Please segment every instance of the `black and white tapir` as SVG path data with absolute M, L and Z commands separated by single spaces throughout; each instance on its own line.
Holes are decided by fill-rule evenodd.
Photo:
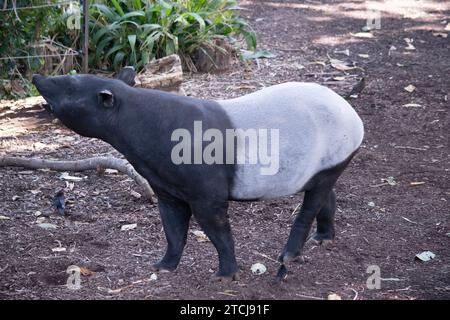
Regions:
M 172 271 L 177 268 L 186 242 L 189 224 L 192 214 L 215 247 L 219 257 L 219 268 L 216 275 L 219 279 L 234 279 L 238 269 L 235 256 L 233 239 L 227 213 L 228 201 L 253 201 L 278 197 L 304 192 L 304 202 L 294 221 L 289 237 L 279 258 L 281 265 L 279 274 L 286 263 L 299 256 L 308 236 L 313 221 L 317 218 L 317 229 L 311 238 L 317 241 L 331 240 L 335 237 L 334 222 L 336 199 L 333 187 L 361 144 L 363 137 L 363 123 L 353 108 L 340 96 L 331 90 L 318 84 L 293 82 L 275 85 L 235 99 L 215 101 L 177 95 L 155 90 L 136 88 L 129 85 L 133 78 L 132 69 L 124 69 L 117 80 L 88 75 L 46 77 L 39 75 L 33 76 L 33 82 L 62 123 L 82 136 L 98 138 L 107 142 L 120 152 L 150 184 L 158 198 L 159 210 L 167 241 L 166 255 L 152 267 L 160 271 Z

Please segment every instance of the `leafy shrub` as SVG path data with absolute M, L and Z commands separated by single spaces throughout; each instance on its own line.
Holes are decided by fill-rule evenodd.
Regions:
M 246 22 L 237 15 L 237 1 L 229 0 L 181 0 L 175 1 L 151 0 L 110 0 L 108 6 L 102 3 L 92 4 L 90 24 L 91 34 L 91 49 L 93 53 L 90 62 L 91 66 L 102 69 L 118 69 L 124 65 L 132 65 L 139 69 L 143 67 L 151 58 L 158 58 L 175 53 L 191 57 L 203 44 L 213 44 L 212 39 L 216 36 L 223 36 L 235 41 L 235 37 L 243 37 L 250 51 L 256 49 L 256 38 L 255 34 Z
M 198 49 L 203 51 L 203 46 L 214 47 L 218 36 L 226 38 L 232 42 L 245 40 L 248 50 L 256 49 L 256 36 L 252 29 L 237 13 L 238 8 L 236 0 L 177 0 L 173 1 L 155 0 L 90 0 L 90 68 L 115 71 L 124 65 L 132 65 L 140 70 L 149 60 L 177 53 L 186 59 L 194 56 Z M 76 59 L 63 57 L 64 50 L 68 48 L 80 49 L 82 36 L 80 29 L 68 30 L 67 20 L 70 15 L 69 5 L 64 4 L 33 9 L 0 11 L 0 58 L 49 54 L 62 55 L 54 58 L 33 57 L 22 59 L 0 59 L 0 98 L 22 96 L 24 92 L 29 94 L 32 87 L 30 80 L 31 74 L 38 73 L 54 74 L 65 73 L 78 68 L 77 63 L 81 61 L 80 57 Z M 46 4 L 56 4 L 62 0 L 18 0 L 12 1 L 0 0 L 0 8 L 18 8 Z M 14 94 L 14 87 L 9 84 L 12 79 L 22 88 L 20 95 Z
M 0 64 L 0 79 L 4 79 L 0 82 L 0 98 L 15 98 L 23 96 L 26 94 L 33 94 L 32 89 L 33 87 L 29 80 L 31 74 L 41 72 L 46 62 L 48 63 L 50 59 L 46 60 L 42 57 L 36 57 L 44 54 L 55 53 L 57 51 L 53 44 L 61 43 L 67 46 L 76 47 L 74 43 L 78 40 L 79 31 L 73 31 L 67 30 L 66 23 L 67 16 L 63 13 L 67 6 L 47 6 L 33 9 L 19 9 L 0 12 Z M 56 3 L 61 0 L 22 0 L 10 1 L 0 0 L 0 8 L 19 8 Z M 14 80 L 17 85 L 10 88 L 10 82 L 8 79 Z M 43 44 L 40 40 L 47 38 L 47 43 Z M 24 90 L 14 90 L 14 87 L 20 88 Z M 53 69 L 51 65 L 46 69 Z M 52 53 L 48 51 L 55 49 Z

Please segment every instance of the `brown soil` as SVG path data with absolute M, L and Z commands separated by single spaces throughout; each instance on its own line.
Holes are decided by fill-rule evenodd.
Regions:
M 289 81 L 313 81 L 327 85 L 341 94 L 348 93 L 362 75 L 366 76 L 366 87 L 358 98 L 350 101 L 365 122 L 366 134 L 362 148 L 337 184 L 338 210 L 336 219 L 337 235 L 333 247 L 305 246 L 305 264 L 292 264 L 287 280 L 275 286 L 272 282 L 278 266 L 274 261 L 283 246 L 293 219 L 291 213 L 302 199 L 301 194 L 272 201 L 248 203 L 231 203 L 230 216 L 235 237 L 237 258 L 241 268 L 240 281 L 231 283 L 216 283 L 209 279 L 217 267 L 216 253 L 210 242 L 199 242 L 191 233 L 180 266 L 176 272 L 159 274 L 157 280 L 150 281 L 150 264 L 162 257 L 165 241 L 156 207 L 132 195 L 131 190 L 139 191 L 133 181 L 120 174 L 99 174 L 92 170 L 75 176 L 88 176 L 67 192 L 70 202 L 67 210 L 69 218 L 58 217 L 51 208 L 51 200 L 56 190 L 65 186 L 58 172 L 15 168 L 0 168 L 0 299 L 286 299 L 325 298 L 333 292 L 345 299 L 371 299 L 425 299 L 450 298 L 449 237 L 449 101 L 450 75 L 449 38 L 438 36 L 436 31 L 448 34 L 444 29 L 449 21 L 450 6 L 441 0 L 398 0 L 382 7 L 381 29 L 372 32 L 373 38 L 354 37 L 366 23 L 364 1 L 339 0 L 309 1 L 242 1 L 243 12 L 258 33 L 260 49 L 268 49 L 278 57 L 253 63 L 237 64 L 231 72 L 219 75 L 191 75 L 183 86 L 189 95 L 213 98 L 238 96 L 272 84 Z M 79 159 L 96 155 L 117 154 L 112 148 L 100 141 L 80 137 L 54 122 L 31 99 L 11 103 L 3 101 L 0 117 L 0 154 L 61 159 Z M 95 273 L 81 276 L 81 290 L 69 290 L 65 285 L 68 275 L 65 270 L 71 265 L 85 267 Z M 381 289 L 369 290 L 366 286 L 368 265 L 378 265 L 381 270 Z M 342 72 L 330 66 L 329 57 L 352 62 L 359 68 Z M 48 216 L 45 221 L 59 226 L 56 230 L 44 230 L 36 225 L 36 211 Z M 434 252 L 437 256 L 427 263 L 414 260 L 415 255 L 426 250 Z M 256 261 L 265 264 L 269 271 L 258 277 L 249 270 Z M 121 232 L 121 225 L 137 223 L 137 228 Z M 406 50 L 405 38 L 413 39 L 414 50 Z M 397 184 L 390 185 L 380 180 L 392 176 Z M 411 84 L 417 88 L 411 94 L 403 89 Z M 66 247 L 67 252 L 52 252 L 51 248 Z M 333 81 L 335 76 L 343 76 L 345 80 Z M 194 222 L 190 230 L 199 230 Z M 341 52 L 348 49 L 349 56 Z

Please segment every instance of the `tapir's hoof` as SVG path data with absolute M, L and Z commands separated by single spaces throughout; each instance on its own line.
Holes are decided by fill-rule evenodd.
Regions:
M 216 273 L 213 277 L 213 281 L 216 282 L 228 283 L 239 280 L 239 276 L 238 273 L 235 273 L 231 275 L 222 275 L 218 273 Z
M 288 271 L 285 265 L 283 264 L 281 264 L 277 272 L 277 274 L 274 280 L 275 283 L 278 283 L 286 279 L 288 274 Z
M 175 266 L 171 266 L 161 262 L 159 262 L 152 265 L 151 266 L 151 271 L 156 272 L 164 273 L 167 272 L 171 272 L 175 271 L 177 267 Z
M 300 255 L 300 252 L 298 252 L 294 254 L 289 252 L 284 252 L 286 253 L 281 254 L 278 259 L 279 262 L 284 265 L 292 261 L 294 262 L 298 262 L 302 263 L 304 262 L 304 258 Z
M 327 248 L 331 247 L 333 243 L 334 239 L 334 237 L 329 235 L 323 234 L 322 234 L 315 232 L 311 237 L 309 240 L 309 242 L 311 242 L 315 245 L 321 245 Z

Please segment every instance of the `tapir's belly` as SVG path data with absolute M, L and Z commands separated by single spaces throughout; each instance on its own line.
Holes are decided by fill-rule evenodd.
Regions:
M 236 153 L 243 152 L 247 161 L 235 164 L 234 177 L 230 192 L 232 198 L 237 200 L 254 199 L 265 199 L 287 195 L 301 191 L 310 178 L 320 171 L 330 168 L 342 162 L 358 148 L 363 138 L 363 126 L 361 120 L 351 106 L 341 97 L 328 88 L 313 83 L 286 83 L 267 88 L 236 99 L 217 101 L 225 111 L 235 129 L 243 129 L 248 131 L 235 131 L 242 136 L 247 135 L 252 131 L 257 133 L 258 143 L 256 148 L 250 148 L 248 144 L 238 144 Z M 256 151 L 258 162 L 254 163 Z M 266 147 L 263 141 L 267 141 Z

